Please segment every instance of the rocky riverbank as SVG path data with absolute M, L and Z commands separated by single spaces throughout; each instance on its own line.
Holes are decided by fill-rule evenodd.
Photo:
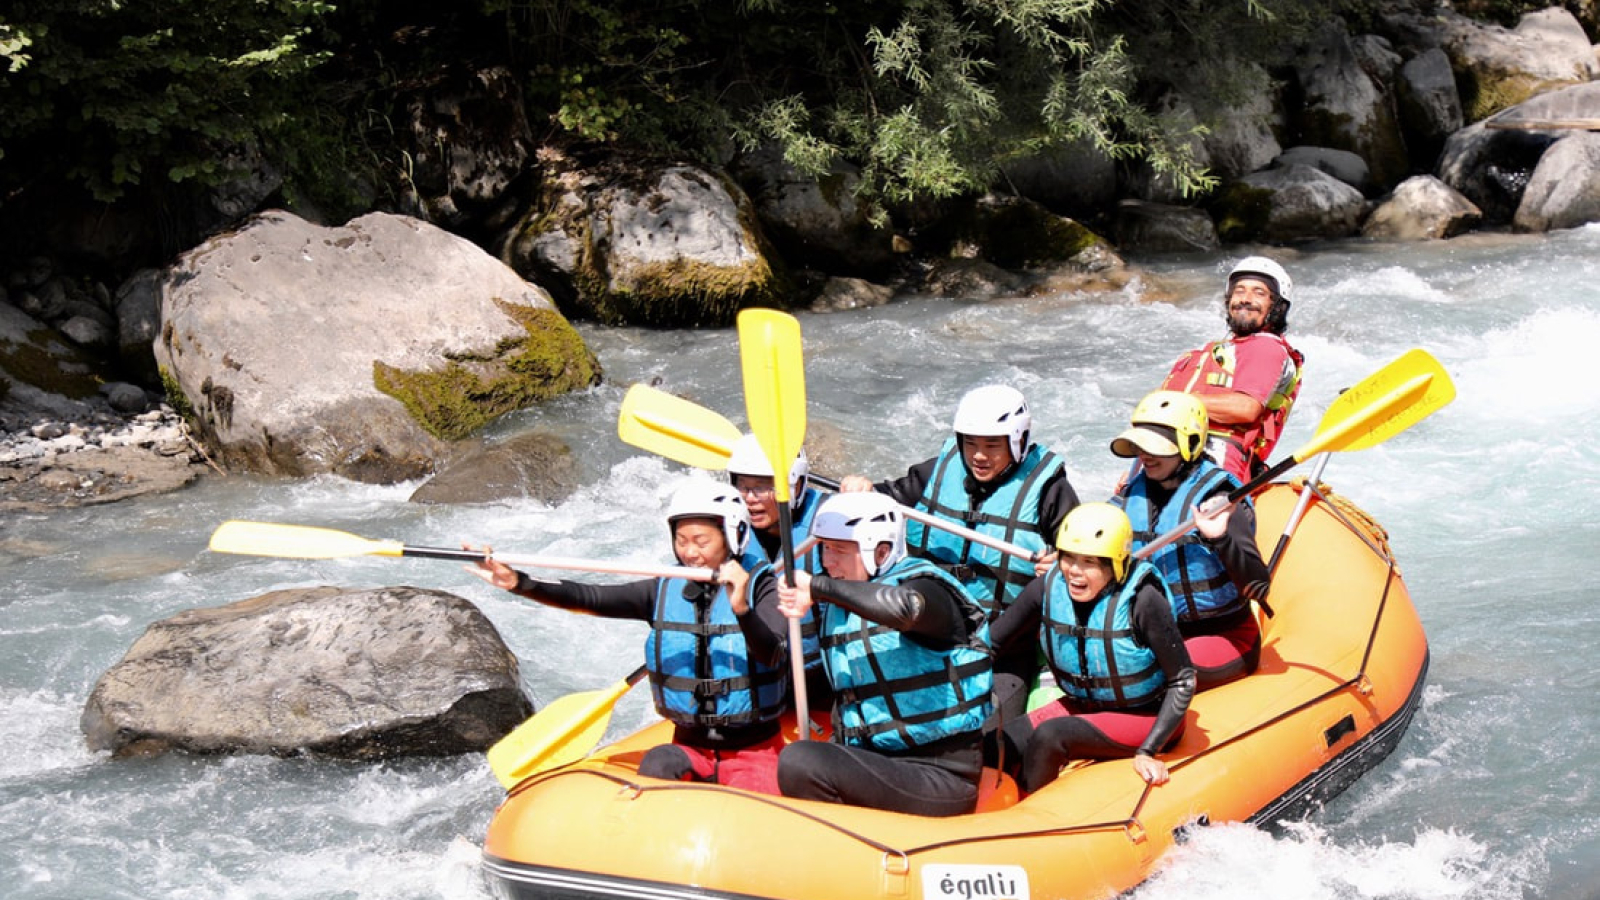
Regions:
M 0 512 L 25 512 L 100 504 L 142 495 L 176 490 L 194 481 L 210 470 L 198 446 L 189 438 L 180 416 L 164 403 L 158 408 L 129 416 L 99 411 L 80 421 L 52 418 L 26 420 L 16 416 L 0 417 Z

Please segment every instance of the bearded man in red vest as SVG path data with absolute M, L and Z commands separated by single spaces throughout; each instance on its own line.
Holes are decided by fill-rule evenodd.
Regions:
M 1241 260 L 1229 273 L 1224 305 L 1230 336 L 1185 354 L 1173 366 L 1161 388 L 1195 394 L 1205 406 L 1211 423 L 1205 453 L 1244 482 L 1265 468 L 1267 458 L 1279 438 L 1299 390 L 1303 355 L 1283 338 L 1294 289 L 1292 279 L 1280 264 L 1266 257 L 1254 256 Z

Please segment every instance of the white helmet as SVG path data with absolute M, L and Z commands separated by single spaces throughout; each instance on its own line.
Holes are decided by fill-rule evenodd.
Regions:
M 897 503 L 889 496 L 875 492 L 848 492 L 828 495 L 819 508 L 811 526 L 811 535 L 819 539 L 851 541 L 858 546 L 861 559 L 870 578 L 881 570 L 876 557 L 878 545 L 889 542 L 892 549 L 880 566 L 886 570 L 906 555 L 905 520 Z
M 668 505 L 667 518 L 670 533 L 678 520 L 686 518 L 710 518 L 720 522 L 731 556 L 738 557 L 746 548 L 752 529 L 747 509 L 742 499 L 730 486 L 703 479 L 688 480 L 676 489 Z
M 1285 269 L 1278 263 L 1270 258 L 1259 256 L 1252 256 L 1240 260 L 1229 273 L 1228 284 L 1230 291 L 1234 282 L 1239 278 L 1247 275 L 1266 278 L 1279 298 L 1289 302 L 1293 300 L 1294 288 L 1293 281 Z
M 773 469 L 755 434 L 744 434 L 733 444 L 728 460 L 727 469 L 731 481 L 735 476 L 742 475 L 762 477 L 774 477 Z M 789 475 L 791 507 L 798 508 L 808 484 L 809 468 L 808 458 L 802 446 L 790 468 Z
M 987 385 L 969 391 L 961 400 L 956 411 L 952 428 L 959 435 L 984 436 L 1006 436 L 1009 440 L 1010 451 L 1014 463 L 1020 463 L 1030 447 L 1031 413 L 1024 397 L 1017 389 L 1003 385 Z

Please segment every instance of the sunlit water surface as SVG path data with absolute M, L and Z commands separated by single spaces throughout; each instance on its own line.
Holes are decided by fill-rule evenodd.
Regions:
M 1583 899 L 1600 896 L 1600 804 L 1595 767 L 1600 526 L 1600 393 L 1587 367 L 1600 353 L 1600 228 L 1533 238 L 1475 237 L 1421 245 L 1332 245 L 1284 257 L 1300 286 L 1290 334 L 1308 356 L 1305 391 L 1279 454 L 1305 444 L 1335 394 L 1412 346 L 1428 347 L 1449 368 L 1461 395 L 1448 409 L 1379 447 L 1333 456 L 1325 478 L 1385 524 L 1432 641 L 1432 664 L 1423 707 L 1396 753 L 1327 808 L 1284 833 L 1230 825 L 1205 831 L 1172 855 L 1138 900 L 1229 898 Z M 407 503 L 415 484 L 374 487 L 328 478 L 289 482 L 217 477 L 175 494 L 85 510 L 7 517 L 0 538 L 0 893 L 17 898 L 485 898 L 478 848 L 500 791 L 481 757 L 374 764 L 250 757 L 114 761 L 84 749 L 78 719 L 91 687 L 154 620 L 291 586 L 408 584 L 450 590 L 478 603 L 522 659 L 527 688 L 537 703 L 615 682 L 637 656 L 643 626 L 573 616 L 518 601 L 439 561 L 363 558 L 318 562 L 219 556 L 203 549 L 211 530 L 230 517 L 311 524 L 426 545 L 487 542 L 509 552 L 669 562 L 662 510 L 681 469 L 620 443 L 614 425 L 625 385 L 647 378 L 743 422 L 735 333 L 584 329 L 609 383 L 498 423 L 494 436 L 541 428 L 564 437 L 581 457 L 585 486 L 555 507 L 527 501 L 447 509 Z M 803 316 L 810 422 L 838 466 L 885 477 L 934 451 L 962 391 L 983 382 L 1009 381 L 1031 398 L 1038 438 L 1063 453 L 1082 496 L 1103 499 L 1122 470 L 1105 445 L 1181 350 L 1219 335 L 1223 256 L 1147 262 L 1153 280 L 1107 296 L 1057 295 L 982 303 L 934 297 L 861 312 Z M 633 692 L 612 719 L 618 734 L 650 719 L 646 691 Z

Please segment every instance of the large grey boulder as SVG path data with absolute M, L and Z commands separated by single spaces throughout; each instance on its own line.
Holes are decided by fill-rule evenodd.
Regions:
M 1448 56 L 1442 49 L 1435 47 L 1427 50 L 1408 60 L 1401 66 L 1396 86 L 1396 93 L 1402 126 L 1413 159 L 1430 167 L 1437 158 L 1448 136 L 1463 127 L 1464 121 L 1460 98 Z
M 744 306 L 781 304 L 787 300 L 789 282 L 777 267 L 749 197 L 728 177 L 685 164 L 640 161 L 615 155 L 572 157 L 547 152 L 538 201 L 503 241 L 502 257 L 515 269 L 549 287 L 568 314 L 607 323 L 678 327 L 727 325 Z
M 1350 151 L 1364 159 L 1379 187 L 1385 189 L 1397 183 L 1409 173 L 1409 160 L 1397 121 L 1386 94 L 1361 65 L 1349 35 L 1340 26 L 1332 25 L 1320 29 L 1297 60 L 1295 68 L 1303 98 L 1296 117 L 1301 143 Z
M 1085 142 L 1051 148 L 1002 164 L 1002 172 L 1006 183 L 1021 196 L 1037 202 L 1057 214 L 1087 218 L 1098 212 L 1115 199 L 1117 191 L 1117 164 L 1105 153 Z
M 0 410 L 23 421 L 41 415 L 72 420 L 86 418 L 96 406 L 99 385 L 111 377 L 98 361 L 42 322 L 15 306 L 0 301 Z
M 261 214 L 235 233 L 220 236 L 185 254 L 165 277 L 155 356 L 170 394 L 221 465 L 293 477 L 328 472 L 358 480 L 384 483 L 426 475 L 447 446 L 504 413 L 598 381 L 598 363 L 544 292 L 469 242 L 417 219 L 374 212 L 335 229 L 315 226 L 284 211 Z
M 1373 182 L 1369 168 L 1361 156 L 1350 151 L 1331 148 L 1300 145 L 1289 148 L 1272 161 L 1272 167 L 1279 168 L 1294 165 L 1303 165 L 1318 169 L 1361 191 L 1365 195 L 1373 189 Z
M 1447 139 L 1439 161 L 1437 175 L 1445 183 L 1461 193 L 1482 210 L 1486 225 L 1504 225 L 1510 222 L 1519 206 L 1528 182 L 1541 157 L 1565 132 L 1516 129 L 1493 129 L 1480 122 L 1462 128 Z
M 1443 48 L 1448 54 L 1461 87 L 1465 119 L 1472 123 L 1543 92 L 1600 78 L 1600 64 L 1581 25 L 1568 10 L 1556 7 L 1525 14 L 1514 30 L 1476 22 L 1444 9 L 1437 15 Z
M 1395 188 L 1390 197 L 1380 204 L 1368 217 L 1362 228 L 1363 236 L 1376 239 L 1409 241 L 1448 238 L 1472 229 L 1482 220 L 1482 213 L 1471 201 L 1433 176 L 1419 175 L 1408 179 Z
M 1150 203 L 1129 198 L 1119 202 L 1115 220 L 1115 239 L 1118 247 L 1129 253 L 1157 253 L 1212 252 L 1219 248 L 1220 242 L 1210 216 L 1202 209 L 1165 204 Z
M 516 214 L 518 198 L 509 189 L 524 173 L 533 159 L 534 142 L 519 79 L 506 67 L 494 66 L 463 73 L 448 72 L 403 99 L 412 165 L 407 185 L 420 216 L 456 231 L 502 228 Z
M 872 207 L 856 198 L 861 182 L 858 168 L 844 160 L 835 160 L 828 172 L 819 178 L 807 175 L 785 160 L 778 148 L 769 144 L 736 160 L 732 170 L 753 203 L 764 231 L 790 264 L 836 274 L 878 274 L 886 270 L 893 258 L 893 232 L 886 221 L 874 222 Z
M 409 587 L 356 590 L 321 587 L 278 591 L 217 608 L 189 610 L 151 625 L 120 660 L 99 678 L 85 706 L 80 723 L 90 749 L 121 756 L 150 755 L 175 750 L 203 753 L 229 752 L 282 755 L 306 752 L 359 759 L 482 752 L 532 712 L 520 685 L 517 661 L 492 625 L 469 601 L 446 593 Z
M 1218 231 L 1224 241 L 1262 241 L 1274 243 L 1350 236 L 1356 233 L 1365 209 L 1365 201 L 1360 191 L 1324 172 L 1309 166 L 1296 164 L 1249 174 L 1230 186 L 1219 202 Z
M 1575 227 L 1600 220 L 1600 133 L 1578 132 L 1557 140 L 1541 158 L 1529 181 L 1512 223 L 1520 231 L 1537 232 Z
M 1278 99 L 1278 88 L 1266 70 L 1254 63 L 1236 62 L 1236 75 L 1248 85 L 1246 96 L 1233 102 L 1219 103 L 1214 100 L 1202 106 L 1199 111 L 1210 126 L 1202 141 L 1214 173 L 1224 178 L 1236 178 L 1260 169 L 1269 164 L 1282 150 L 1278 135 L 1285 130 L 1284 114 Z
M 477 444 L 463 448 L 442 461 L 437 472 L 411 495 L 410 502 L 442 504 L 487 503 L 508 500 L 530 499 L 551 504 L 565 500 L 581 485 L 583 473 L 569 446 L 557 436 L 539 432 L 526 432 L 489 444 Z

